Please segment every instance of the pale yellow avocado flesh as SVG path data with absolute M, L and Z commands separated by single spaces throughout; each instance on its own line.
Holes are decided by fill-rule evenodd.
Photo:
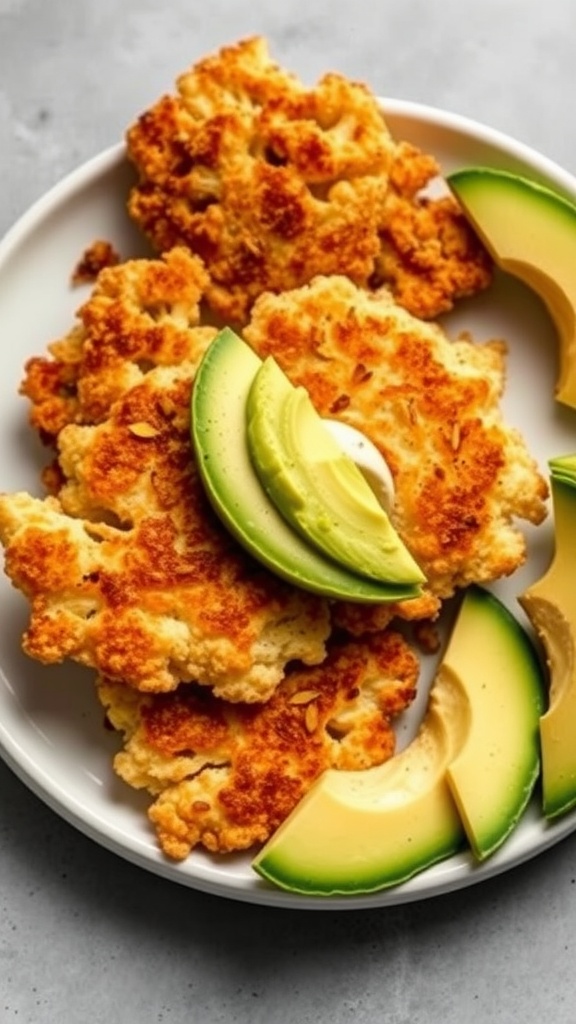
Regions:
M 426 716 L 417 736 L 407 748 L 382 766 L 359 772 L 327 770 L 253 861 L 253 866 L 261 876 L 286 889 L 313 895 L 329 895 L 375 891 L 405 881 L 422 869 L 455 853 L 464 843 L 463 828 L 445 778 L 446 767 L 461 742 L 468 724 L 468 708 L 458 681 L 447 674 L 440 677 L 432 691 Z
M 473 226 L 498 265 L 527 283 L 544 301 L 556 325 L 559 336 L 559 372 L 556 391 L 557 400 L 576 409 L 576 243 L 576 206 L 552 190 L 524 177 L 495 169 L 479 167 L 456 172 L 448 177 L 448 183 Z
M 358 574 L 387 583 L 405 585 L 424 583 L 424 575 L 395 530 L 388 516 L 361 472 L 326 428 L 304 388 L 293 386 L 273 357 L 268 357 L 255 375 L 247 401 L 247 436 L 252 461 L 261 483 L 280 512 L 299 533 L 323 553 Z
M 253 863 L 257 872 L 277 885 L 298 892 L 320 895 L 374 891 L 406 880 L 423 869 L 457 851 L 465 834 L 479 859 L 489 855 L 507 838 L 530 798 L 539 770 L 538 720 L 543 706 L 543 675 L 528 637 L 506 608 L 489 593 L 473 586 L 467 591 L 430 694 L 428 709 L 416 739 L 401 753 L 381 767 L 358 773 L 329 771 L 322 776 L 262 850 Z
M 471 704 L 470 728 L 465 742 L 447 769 L 448 784 L 455 799 L 472 849 L 478 860 L 488 857 L 502 844 L 515 827 L 531 796 L 540 771 L 539 720 L 543 710 L 545 687 L 544 673 L 529 637 L 508 609 L 487 591 L 474 587 L 468 590 L 443 663 L 459 673 Z
M 540 722 L 542 758 L 543 813 L 550 818 L 557 817 L 576 805 L 576 498 L 576 456 L 551 461 L 551 483 L 555 530 L 555 552 L 551 565 L 542 578 L 531 585 L 521 597 L 520 601 L 542 641 L 549 662 L 550 688 L 548 707 Z

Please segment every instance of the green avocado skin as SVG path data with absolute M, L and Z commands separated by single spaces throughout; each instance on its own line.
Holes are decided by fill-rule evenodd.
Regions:
M 391 859 L 384 863 L 363 864 L 358 872 L 344 873 L 338 865 L 333 871 L 329 865 L 321 876 L 315 871 L 306 874 L 297 858 L 295 863 L 282 853 L 270 855 L 265 862 L 259 862 L 255 868 L 261 877 L 285 890 L 308 896 L 326 897 L 368 894 L 397 886 L 409 881 L 421 872 L 465 849 L 466 841 L 464 831 L 455 826 L 452 831 L 447 831 L 444 835 L 431 837 L 429 844 L 418 845 L 412 850 L 403 845 L 397 850 L 397 859 Z
M 360 603 L 378 604 L 415 598 L 421 593 L 418 585 L 389 585 L 354 574 L 310 546 L 286 523 L 262 487 L 251 461 L 246 438 L 246 405 L 250 388 L 262 361 L 238 335 L 229 328 L 223 328 L 205 353 L 197 372 L 191 396 L 191 439 L 200 477 L 213 508 L 228 530 L 250 554 L 278 576 L 294 585 L 333 600 L 348 600 Z
M 448 175 L 446 180 L 451 189 L 464 203 L 475 195 L 483 193 L 489 202 L 490 191 L 499 190 L 508 194 L 511 200 L 515 199 L 522 204 L 528 195 L 531 202 L 557 208 L 559 215 L 563 215 L 569 219 L 576 219 L 576 207 L 574 203 L 553 189 L 535 180 L 513 172 L 492 167 L 474 166 L 455 171 Z
M 477 860 L 483 861 L 502 845 L 516 825 L 534 791 L 539 769 L 538 721 L 544 704 L 545 677 L 530 638 L 506 606 L 488 590 L 473 585 L 466 591 L 431 690 L 426 714 L 414 741 L 386 764 L 354 774 L 329 770 L 323 774 L 253 860 L 255 872 L 284 889 L 314 896 L 373 892 L 405 881 L 467 845 Z

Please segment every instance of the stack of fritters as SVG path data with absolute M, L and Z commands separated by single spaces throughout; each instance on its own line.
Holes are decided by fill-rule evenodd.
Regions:
M 31 618 L 22 643 L 27 654 L 45 663 L 71 658 L 96 670 L 99 692 L 111 723 L 126 736 L 126 749 L 116 759 L 116 769 L 132 786 L 145 786 L 156 799 L 149 812 L 166 853 L 183 857 L 197 842 L 218 851 L 243 848 L 267 837 L 325 767 L 363 768 L 383 761 L 394 752 L 393 718 L 411 702 L 416 690 L 419 662 L 395 631 L 381 632 L 362 644 L 334 633 L 329 602 L 284 584 L 245 554 L 213 515 L 198 481 L 190 440 L 190 393 L 198 360 L 215 331 L 198 325 L 198 302 L 205 276 L 200 262 L 183 250 L 174 250 L 163 260 L 136 260 L 102 272 L 70 335 L 52 344 L 50 354 L 30 360 L 22 389 L 31 401 L 31 421 L 57 454 L 44 476 L 51 494 L 44 501 L 24 493 L 0 496 L 0 537 L 5 548 L 5 571 L 30 601 Z
M 125 743 L 114 764 L 121 777 L 155 797 L 149 814 L 166 854 L 180 859 L 197 844 L 222 853 L 265 841 L 325 768 L 364 769 L 394 754 L 393 718 L 410 704 L 417 688 L 419 662 L 392 620 L 429 620 L 457 588 L 512 573 L 526 555 L 516 516 L 537 524 L 545 515 L 546 486 L 518 433 L 504 423 L 500 410 L 505 354 L 502 344 L 449 340 L 438 327 L 413 316 L 431 317 L 489 282 L 488 260 L 451 199 L 424 200 L 419 192 L 437 170 L 433 159 L 391 139 L 377 103 L 366 88 L 329 74 L 311 91 L 269 61 L 263 41 L 250 40 L 201 62 L 180 80 L 178 97 L 165 97 L 129 131 L 127 146 L 141 173 L 128 207 L 164 256 L 135 260 L 102 270 L 71 331 L 27 364 L 22 389 L 30 402 L 30 422 L 55 454 L 43 477 L 49 496 L 42 500 L 24 493 L 0 496 L 0 533 L 7 575 L 30 601 L 30 622 L 22 643 L 27 654 L 47 664 L 70 658 L 95 670 L 101 704 Z M 394 524 L 428 577 L 421 599 L 376 607 L 329 601 L 289 586 L 246 555 L 215 517 L 200 485 L 190 440 L 190 397 L 197 365 L 215 334 L 214 313 L 244 325 L 244 337 L 261 356 L 273 353 L 294 383 L 304 384 L 321 414 L 341 418 L 364 431 L 384 453 L 395 479 Z
M 42 501 L 25 494 L 0 496 L 0 537 L 6 549 L 6 572 L 30 600 L 31 618 L 23 649 L 45 663 L 69 657 L 96 668 L 99 693 L 112 724 L 126 737 L 115 768 L 130 785 L 146 788 L 156 798 L 149 811 L 166 854 L 182 858 L 198 842 L 213 851 L 240 849 L 266 839 L 325 767 L 363 768 L 383 761 L 394 752 L 392 719 L 413 700 L 419 664 L 403 638 L 388 625 L 392 617 L 417 618 L 437 614 L 441 599 L 469 581 L 486 581 L 513 570 L 524 558 L 524 541 L 512 518 L 518 514 L 537 522 L 544 514 L 545 485 L 519 436 L 502 421 L 498 403 L 503 377 L 503 347 L 449 341 L 436 326 L 418 321 L 394 304 L 386 290 L 370 297 L 344 278 L 319 278 L 303 289 L 259 299 L 245 336 L 260 354 L 273 351 L 295 380 L 305 383 L 322 413 L 343 417 L 368 433 L 388 458 L 397 485 L 393 520 L 429 578 L 422 599 L 377 608 L 328 602 L 282 583 L 243 552 L 213 516 L 198 481 L 190 442 L 189 401 L 197 361 L 214 332 L 198 326 L 197 301 L 204 273 L 197 259 L 177 249 L 163 261 L 134 261 L 102 272 L 93 294 L 80 311 L 80 324 L 45 357 L 32 360 L 22 389 L 32 400 L 32 422 L 56 447 L 57 461 L 45 476 L 54 494 Z

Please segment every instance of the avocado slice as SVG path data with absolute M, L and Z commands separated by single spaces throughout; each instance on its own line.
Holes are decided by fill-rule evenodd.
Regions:
M 401 882 L 459 849 L 466 835 L 477 858 L 484 858 L 506 839 L 525 808 L 537 778 L 539 766 L 538 721 L 543 701 L 542 671 L 526 633 L 502 603 L 486 590 L 472 586 L 465 594 L 443 658 L 432 687 L 426 713 L 417 736 L 407 748 L 384 765 L 361 772 L 326 771 L 254 859 L 253 866 L 260 875 L 285 889 L 310 894 L 365 893 Z
M 549 460 L 554 517 L 555 551 L 551 564 L 545 574 L 530 586 L 519 599 L 541 640 L 546 652 L 550 675 L 550 689 L 548 707 L 540 721 L 542 764 L 543 809 L 546 818 L 556 818 L 576 806 L 576 585 L 575 577 L 576 551 L 576 453 Z
M 479 587 L 470 587 L 467 592 L 444 659 L 444 669 L 458 673 L 467 694 L 470 708 L 470 723 L 466 741 L 447 769 L 447 779 L 456 802 L 472 849 L 478 860 L 488 857 L 505 841 L 526 808 L 540 772 L 539 720 L 544 704 L 545 684 L 544 673 L 529 637 L 506 606 L 488 591 Z
M 395 584 L 421 584 L 425 577 L 394 529 L 387 514 L 359 469 L 327 429 L 304 387 L 294 387 L 273 357 L 267 357 L 256 374 L 249 392 L 247 407 L 249 451 L 259 479 L 279 511 L 304 538 L 330 557 L 361 575 Z
M 329 598 L 368 603 L 381 603 L 415 598 L 420 592 L 419 586 L 386 584 L 360 576 L 324 556 L 301 538 L 285 521 L 267 495 L 256 474 L 249 455 L 246 432 L 246 406 L 250 385 L 263 362 L 238 335 L 225 327 L 209 346 L 197 371 L 191 397 L 191 434 L 198 467 L 207 495 L 219 517 L 235 538 L 258 560 L 277 575 L 295 585 Z
M 260 876 L 287 890 L 318 896 L 371 892 L 401 883 L 426 868 L 458 851 L 466 842 L 457 809 L 446 781 L 446 767 L 463 739 L 467 723 L 467 706 L 458 682 L 443 674 L 432 690 L 425 718 L 416 737 L 406 749 L 381 766 L 358 772 L 330 770 L 325 772 L 255 858 L 252 865 Z
M 520 175 L 485 167 L 472 167 L 455 172 L 447 178 L 448 185 L 498 266 L 523 280 L 543 299 L 558 329 L 560 365 L 556 391 L 557 400 L 576 409 L 576 277 L 574 273 L 576 262 L 576 205 L 551 189 Z

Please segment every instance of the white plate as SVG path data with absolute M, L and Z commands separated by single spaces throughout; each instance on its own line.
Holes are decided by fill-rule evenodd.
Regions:
M 21 654 L 19 638 L 27 619 L 27 604 L 2 575 L 0 582 L 0 753 L 21 779 L 50 806 L 81 831 L 128 860 L 182 885 L 237 899 L 276 906 L 333 909 L 383 906 L 411 901 L 466 886 L 509 869 L 560 840 L 576 828 L 576 812 L 550 827 L 542 820 L 535 800 L 510 840 L 487 864 L 476 866 L 468 854 L 456 855 L 400 886 L 367 896 L 327 898 L 301 897 L 276 890 L 256 877 L 246 856 L 217 859 L 195 852 L 182 864 L 171 863 L 160 854 L 144 813 L 148 801 L 115 778 L 110 764 L 119 740 L 104 728 L 102 714 L 94 696 L 91 675 L 71 666 L 43 668 Z M 125 257 L 147 251 L 124 211 L 131 172 L 120 146 L 102 154 L 64 180 L 26 214 L 0 244 L 0 326 L 2 341 L 0 428 L 0 489 L 5 490 L 24 488 L 40 494 L 37 472 L 44 458 L 27 424 L 27 404 L 16 394 L 25 358 L 45 351 L 47 342 L 68 330 L 84 292 L 69 286 L 70 273 L 84 249 L 97 237 L 110 239 Z M 547 457 L 576 448 L 576 416 L 552 400 L 557 362 L 556 335 L 541 303 L 515 280 L 498 277 L 488 294 L 464 304 L 446 321 L 450 332 L 466 327 L 480 340 L 501 335 L 510 342 L 509 383 L 504 402 L 508 421 L 518 424 L 545 472 Z M 396 137 L 411 140 L 437 156 L 445 173 L 464 165 L 482 163 L 525 172 L 547 182 L 576 200 L 576 180 L 540 155 L 502 135 L 470 121 L 415 104 L 384 100 L 388 122 Z M 551 523 L 539 530 L 527 529 L 531 556 L 526 567 L 497 591 L 518 614 L 516 595 L 545 569 L 552 551 Z

